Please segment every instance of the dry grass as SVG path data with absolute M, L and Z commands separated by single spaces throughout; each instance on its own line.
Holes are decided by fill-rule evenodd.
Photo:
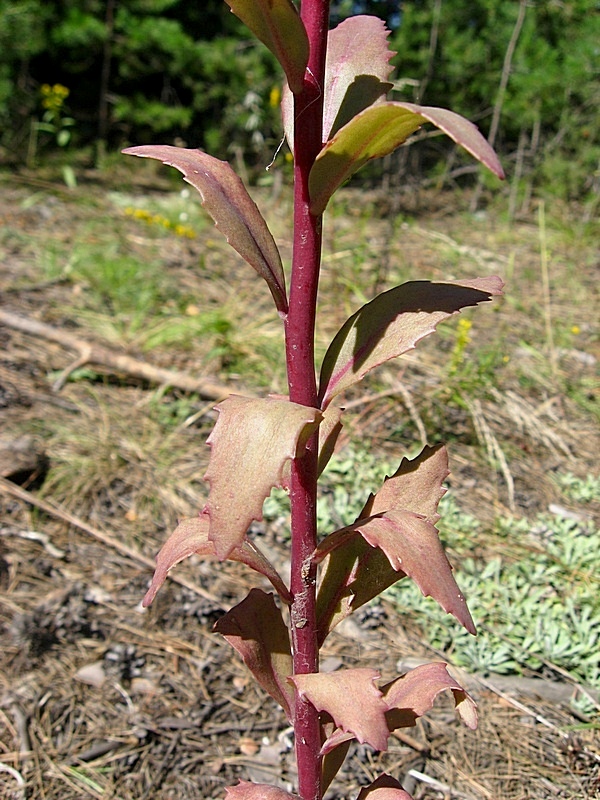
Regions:
M 257 690 L 224 643 L 209 633 L 214 619 L 248 590 L 251 578 L 237 565 L 186 564 L 179 568 L 220 601 L 216 605 L 170 583 L 149 613 L 139 612 L 149 572 L 69 526 L 1 495 L 0 624 L 5 645 L 0 661 L 0 761 L 16 772 L 0 771 L 0 795 L 6 798 L 156 800 L 223 797 L 223 787 L 263 766 L 262 780 L 294 776 L 283 720 Z M 379 288 L 412 278 L 444 279 L 497 272 L 509 280 L 507 295 L 497 306 L 478 309 L 458 373 L 449 377 L 447 366 L 458 336 L 453 322 L 406 358 L 379 371 L 347 400 L 348 422 L 343 442 L 379 449 L 390 466 L 418 448 L 423 438 L 450 440 L 453 490 L 462 508 L 486 522 L 509 511 L 530 516 L 557 499 L 553 473 L 568 471 L 583 476 L 593 471 L 600 442 L 596 417 L 597 311 L 591 305 L 595 251 L 590 233 L 546 219 L 545 243 L 557 370 L 552 370 L 536 222 L 525 220 L 509 228 L 495 214 L 469 219 L 440 208 L 431 220 L 409 207 L 403 219 L 391 220 L 378 213 L 379 200 L 347 193 L 334 209 L 326 227 L 326 248 L 317 349 L 321 354 L 342 321 Z M 280 326 L 263 283 L 233 256 L 209 224 L 192 240 L 143 229 L 106 195 L 82 188 L 81 203 L 46 193 L 33 202 L 28 188 L 10 189 L 0 206 L 3 222 L 1 274 L 7 307 L 58 325 L 81 325 L 89 337 L 102 333 L 155 363 L 227 381 L 234 391 L 285 392 Z M 152 557 L 179 516 L 193 514 L 204 503 L 205 438 L 215 416 L 210 402 L 132 384 L 120 376 L 83 374 L 56 396 L 49 391 L 50 376 L 68 363 L 70 356 L 53 345 L 1 330 L 0 380 L 5 430 L 33 432 L 44 442 L 52 466 L 40 493 Z M 482 724 L 476 735 L 460 727 L 444 704 L 413 732 L 416 747 L 401 741 L 385 756 L 356 747 L 344 775 L 348 789 L 335 789 L 333 798 L 355 797 L 361 784 L 383 767 L 403 777 L 412 769 L 452 786 L 458 798 L 506 800 L 598 798 L 598 763 L 587 751 L 599 752 L 598 730 L 581 728 L 568 709 L 529 698 L 528 704 L 557 727 L 551 730 L 486 689 L 477 692 Z M 128 258 L 160 264 L 164 280 L 133 330 L 128 310 L 102 305 L 81 268 L 80 248 L 108 236 L 110 227 Z M 348 631 L 332 638 L 325 655 L 352 665 L 363 656 L 392 676 L 398 658 L 427 652 L 414 634 L 391 616 L 374 634 Z M 285 203 L 265 198 L 266 211 L 285 256 L 290 256 L 290 235 Z M 106 679 L 96 687 L 76 679 L 80 667 L 100 663 Z M 45 532 L 61 557 L 21 534 L 31 530 Z M 440 792 L 417 780 L 415 798 L 440 798 Z M 260 747 L 254 759 L 242 752 L 249 738 Z M 269 541 L 277 559 L 286 559 L 283 543 Z

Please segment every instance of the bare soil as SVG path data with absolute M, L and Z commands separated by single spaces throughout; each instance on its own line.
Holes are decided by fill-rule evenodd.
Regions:
M 54 392 L 52 383 L 74 358 L 63 346 L 0 326 L 0 439 L 32 438 L 22 470 L 2 472 L 10 481 L 0 483 L 0 797 L 10 800 L 147 800 L 222 799 L 225 787 L 243 779 L 294 787 L 292 734 L 279 710 L 255 685 L 239 660 L 211 628 L 222 612 L 243 598 L 257 580 L 239 565 L 190 562 L 176 568 L 188 587 L 169 580 L 149 611 L 139 606 L 152 574 L 148 564 L 180 516 L 193 514 L 204 503 L 205 440 L 213 418 L 211 398 L 193 396 L 181 425 L 164 419 L 174 401 L 189 402 L 185 392 L 162 393 L 149 383 L 100 368 Z M 516 682 L 501 690 L 490 675 L 485 683 L 469 679 L 481 716 L 477 733 L 460 726 L 448 699 L 395 740 L 385 755 L 356 744 L 329 796 L 349 799 L 384 770 L 405 781 L 415 799 L 449 797 L 492 800 L 600 798 L 600 738 L 596 724 L 582 724 L 568 703 L 569 687 L 557 696 Z M 73 196 L 56 185 L 5 182 L 0 201 L 2 307 L 106 345 L 97 331 L 86 328 L 76 310 L 84 306 L 86 287 L 64 275 L 51 278 L 40 269 L 40 253 L 76 245 L 96 233 L 89 220 L 113 216 L 131 250 L 143 255 L 150 246 L 191 291 L 213 302 L 234 303 L 239 287 L 212 227 L 198 239 L 154 238 L 136 222 L 118 215 L 104 186 L 81 186 Z M 453 484 L 467 510 L 485 519 L 510 509 L 527 516 L 547 507 L 555 492 L 549 477 L 559 466 L 583 475 L 592 470 L 599 445 L 597 429 L 569 398 L 550 388 L 527 395 L 507 379 L 496 403 L 484 400 L 475 408 L 493 436 L 511 446 L 512 497 L 504 474 L 488 466 L 467 412 L 446 410 L 437 417 L 453 434 Z M 454 264 L 439 264 L 440 235 L 452 251 L 457 224 L 467 268 L 513 273 L 508 252 L 517 253 L 522 277 L 537 264 L 535 225 L 529 220 L 515 225 L 502 251 L 503 227 L 491 220 L 471 228 L 439 206 L 433 219 L 405 229 L 402 254 L 388 249 L 389 273 L 407 263 L 416 277 L 453 277 Z M 436 659 L 421 640 L 417 623 L 399 618 L 393 607 L 379 602 L 333 633 L 323 653 L 325 667 L 374 664 L 387 680 L 416 659 Z M 406 412 L 407 393 L 390 398 L 385 382 L 356 397 L 351 436 L 391 449 L 390 434 L 400 414 L 416 423 L 406 437 L 418 442 L 417 417 L 431 418 L 418 399 L 435 378 L 433 350 L 426 350 L 401 377 L 415 408 Z M 262 391 L 263 381 L 250 370 L 237 379 L 226 362 L 208 358 L 199 348 L 159 348 L 147 355 L 128 344 L 126 352 L 161 367 L 179 369 L 243 391 Z M 330 224 L 324 285 L 335 278 L 336 253 L 352 249 L 357 227 L 364 228 L 372 250 L 387 246 L 391 227 L 374 202 L 370 224 L 346 211 Z M 286 562 L 285 532 L 256 525 L 256 534 L 283 570 Z M 505 351 L 518 359 L 518 338 L 512 322 L 515 306 L 504 305 L 495 320 L 505 331 Z M 268 313 L 268 294 L 260 287 L 243 290 L 243 308 Z M 339 326 L 358 289 L 350 288 L 331 313 L 322 335 Z M 560 355 L 559 369 L 578 375 L 591 367 L 572 355 Z M 589 253 L 581 254 L 582 281 L 593 290 L 595 264 Z M 576 321 L 591 342 L 594 312 L 581 305 Z M 283 218 L 274 223 L 285 253 L 290 245 Z M 560 288 L 556 313 L 573 323 Z M 561 683 L 556 675 L 544 674 L 541 683 Z M 555 245 L 557 262 L 568 257 Z M 533 407 L 540 430 L 527 415 Z

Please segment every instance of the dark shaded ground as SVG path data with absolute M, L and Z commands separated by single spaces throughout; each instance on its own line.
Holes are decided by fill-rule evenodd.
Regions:
M 140 608 L 151 570 L 56 515 L 47 513 L 17 497 L 0 485 L 0 763 L 0 798 L 15 799 L 189 800 L 223 798 L 224 788 L 241 778 L 293 787 L 292 735 L 277 707 L 256 688 L 240 661 L 211 629 L 221 612 L 243 598 L 254 581 L 240 565 L 184 564 L 177 572 L 195 582 L 199 592 L 168 582 L 149 611 Z M 176 454 L 161 462 L 158 441 L 167 436 L 146 412 L 156 390 L 115 376 L 68 384 L 60 394 L 51 391 L 49 375 L 65 367 L 70 359 L 59 346 L 0 327 L 0 435 L 33 434 L 48 455 L 51 470 L 45 483 L 29 475 L 25 488 L 148 557 L 153 556 L 178 517 L 202 505 L 205 450 L 200 446 L 212 420 L 211 403 L 195 398 L 188 412 L 197 416 L 194 425 L 177 429 Z M 386 755 L 355 745 L 329 797 L 351 799 L 384 769 L 405 781 L 416 799 L 448 797 L 493 800 L 600 798 L 600 742 L 596 727 L 582 725 L 565 700 L 536 697 L 516 681 L 508 695 L 494 690 L 492 685 L 472 684 L 482 720 L 476 734 L 460 725 L 448 700 L 394 742 Z M 69 280 L 48 280 L 35 265 L 37 254 L 52 239 L 68 240 L 88 218 L 89 209 L 75 207 L 61 191 L 40 205 L 27 205 L 33 187 L 11 188 L 0 203 L 4 234 L 0 276 L 3 307 L 56 324 L 75 326 L 72 309 L 78 298 Z M 396 674 L 398 662 L 435 658 L 420 641 L 417 628 L 400 622 L 392 608 L 377 603 L 331 636 L 322 655 L 326 666 L 372 664 L 388 679 Z M 518 491 L 534 509 L 547 505 L 548 485 L 542 475 L 559 451 L 522 435 L 529 459 L 516 479 Z M 190 283 L 189 265 L 197 260 L 203 243 L 171 240 L 157 246 L 168 250 L 168 263 Z M 594 443 L 584 422 L 576 419 L 567 447 L 579 448 L 583 472 L 593 461 Z M 158 351 L 147 358 L 160 365 L 193 370 L 201 357 L 197 353 Z M 356 431 L 375 440 L 390 423 L 393 407 L 384 405 L 375 423 L 357 422 Z M 469 479 L 471 450 L 458 442 L 454 475 Z M 504 507 L 505 493 L 472 482 L 475 505 L 481 496 Z M 554 405 L 558 435 L 566 437 L 570 410 Z M 285 546 L 278 533 L 268 544 L 277 562 L 285 563 Z M 103 196 L 92 192 L 90 202 L 106 214 Z M 408 773 L 412 770 L 444 785 L 444 790 Z M 82 465 L 73 472 L 51 469 L 66 463 Z M 509 412 L 499 407 L 496 423 L 502 428 Z M 120 411 L 121 423 L 109 414 Z

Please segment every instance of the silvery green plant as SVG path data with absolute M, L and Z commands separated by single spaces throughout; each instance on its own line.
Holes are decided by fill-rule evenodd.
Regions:
M 413 460 L 405 458 L 377 493 L 370 495 L 354 523 L 335 531 L 317 531 L 317 487 L 343 425 L 342 396 L 380 364 L 403 355 L 451 315 L 501 293 L 502 282 L 496 276 L 442 283 L 417 280 L 389 289 L 356 311 L 335 334 L 316 375 L 314 341 L 324 212 L 334 192 L 367 161 L 390 154 L 427 122 L 439 128 L 501 178 L 503 173 L 496 155 L 474 125 L 449 110 L 387 100 L 391 56 L 384 22 L 372 16 L 353 16 L 329 31 L 329 0 L 302 0 L 299 10 L 291 0 L 227 0 L 229 7 L 275 55 L 285 74 L 282 108 L 283 127 L 294 158 L 293 253 L 288 287 L 280 253 L 261 213 L 230 165 L 201 151 L 165 146 L 131 146 L 125 153 L 156 159 L 177 168 L 200 194 L 204 206 L 230 244 L 267 283 L 283 327 L 289 396 L 248 397 L 232 395 L 217 405 L 218 419 L 209 438 L 208 501 L 197 517 L 181 521 L 158 555 L 156 573 L 143 603 L 150 604 L 171 568 L 190 554 L 240 561 L 270 580 L 275 594 L 255 588 L 214 626 L 239 653 L 259 684 L 278 702 L 294 730 L 298 785 L 293 795 L 277 787 L 243 781 L 227 790 L 229 800 L 320 800 L 344 760 L 352 739 L 385 751 L 391 731 L 414 724 L 443 690 L 452 691 L 458 711 L 469 727 L 476 727 L 476 705 L 441 663 L 425 665 L 384 683 L 375 668 L 342 669 L 327 675 L 319 671 L 319 650 L 329 633 L 342 620 L 397 581 L 410 578 L 471 633 L 476 633 L 467 605 L 455 581 L 436 530 L 437 508 L 448 472 L 446 449 L 426 446 Z M 253 521 L 261 519 L 263 503 L 275 486 L 289 492 L 291 513 L 291 577 L 288 585 L 247 534 Z M 359 793 L 358 800 L 406 800 L 409 796 L 392 776 L 383 775 Z

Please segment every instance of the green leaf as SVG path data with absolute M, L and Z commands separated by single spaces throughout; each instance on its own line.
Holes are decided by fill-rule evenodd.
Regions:
M 309 178 L 309 190 L 311 201 L 311 213 L 317 216 L 323 213 L 329 200 L 337 188 L 369 160 L 384 156 L 398 148 L 425 122 L 430 122 L 440 129 L 498 176 L 503 179 L 504 173 L 495 153 L 475 125 L 454 112 L 444 109 L 419 106 L 411 103 L 383 102 L 371 106 L 358 114 L 339 130 L 320 152 L 311 170 Z
M 244 540 L 245 534 L 252 521 L 261 519 L 263 502 L 273 487 L 285 485 L 285 468 L 287 461 L 301 455 L 307 439 L 316 429 L 323 417 L 320 411 L 282 399 L 274 398 L 255 399 L 232 395 L 216 407 L 219 412 L 219 417 L 208 441 L 212 451 L 206 477 L 210 484 L 210 491 L 205 510 L 210 518 L 209 539 L 213 541 L 219 559 L 226 559 Z
M 426 281 L 409 282 L 381 294 L 350 317 L 336 335 L 325 355 L 321 369 L 319 396 L 322 409 L 326 408 L 333 398 L 359 381 L 373 368 L 414 348 L 420 340 L 434 331 L 438 323 L 464 308 L 475 305 L 501 293 L 502 282 L 496 275 L 491 277 L 445 283 L 433 283 Z
M 217 556 L 214 543 L 209 540 L 210 519 L 206 513 L 199 516 L 182 520 L 163 546 L 157 557 L 157 566 L 149 589 L 142 602 L 143 607 L 150 606 L 172 567 L 191 555 L 195 554 L 208 558 Z M 284 602 L 289 603 L 292 599 L 289 591 L 274 567 L 252 542 L 245 540 L 241 545 L 234 548 L 229 556 L 229 560 L 237 561 L 245 564 L 268 578 Z
M 293 716 L 294 694 L 288 682 L 293 669 L 288 629 L 274 601 L 274 596 L 254 587 L 245 599 L 220 618 L 215 625 L 214 630 L 224 636 L 242 657 L 246 665 L 262 688 L 281 705 L 290 721 Z
M 295 95 L 303 90 L 304 77 L 309 55 L 309 44 L 306 30 L 294 4 L 291 0 L 225 0 L 231 9 L 266 46 L 275 56 L 284 70 L 290 87 Z
M 283 268 L 279 251 L 264 219 L 242 182 L 227 162 L 219 160 L 199 150 L 181 148 L 165 145 L 144 145 L 124 149 L 123 153 L 158 160 L 179 170 L 184 176 L 185 180 L 198 190 L 202 198 L 202 203 L 230 244 L 266 281 L 273 296 L 278 311 L 282 314 L 287 313 L 287 301 Z

